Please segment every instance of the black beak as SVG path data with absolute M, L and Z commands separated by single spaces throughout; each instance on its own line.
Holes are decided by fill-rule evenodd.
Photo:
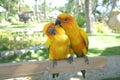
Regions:
M 50 28 L 49 27 L 48 32 L 55 35 L 57 32 L 54 28 Z
M 61 22 L 58 18 L 57 20 L 56 18 L 55 25 L 60 25 L 58 26 L 62 27 Z

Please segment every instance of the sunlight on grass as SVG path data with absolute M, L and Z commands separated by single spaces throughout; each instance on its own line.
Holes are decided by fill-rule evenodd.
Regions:
M 31 23 L 27 24 L 29 23 L 25 24 L 21 24 L 15 25 L 11 25 L 5 26 L 7 25 L 3 26 L 0 26 L 0 30 L 3 31 L 1 30 L 6 30 L 7 32 L 7 30 L 11 31 L 20 30 L 30 30 L 28 29 L 40 30 L 38 29 L 42 30 L 44 25 L 47 23 L 45 22 L 41 22 L 43 23 L 36 23 L 38 24 Z
M 104 80 L 120 80 L 120 77 L 116 77 L 118 78 L 113 78 L 101 79 Z
M 91 57 L 100 56 L 102 54 L 100 53 L 95 54 L 93 53 L 88 53 L 88 56 Z
M 95 35 L 89 35 L 89 45 L 88 56 L 92 56 L 90 57 L 97 56 L 103 56 L 116 55 L 120 55 L 120 34 L 118 35 L 119 34 L 114 35 L 116 34 L 112 35 L 110 34 L 108 35 L 104 34 L 106 35 L 102 34 L 97 34 Z M 30 60 L 34 61 L 32 60 L 38 61 L 38 60 L 40 61 L 46 59 L 48 59 L 48 54 L 49 56 L 47 49 L 41 49 L 39 50 L 38 50 L 34 52 L 29 52 L 20 56 L 18 55 L 14 55 L 7 58 L 2 59 L 1 58 L 0 63 L 17 62 Z
M 21 55 L 15 55 L 5 58 L 1 60 L 0 59 L 0 63 L 4 63 L 13 62 L 18 62 L 30 60 L 31 61 L 38 61 L 39 60 L 40 61 L 46 59 L 48 59 L 48 53 L 46 49 L 40 49 L 40 50 L 33 52 L 35 53 L 29 52 L 27 53 L 20 56 Z
M 98 34 L 96 35 L 89 35 L 89 50 L 88 55 L 91 56 L 101 56 L 116 55 L 120 55 L 120 38 L 117 36 L 120 36 L 119 34 L 104 34 L 100 35 L 102 34 Z

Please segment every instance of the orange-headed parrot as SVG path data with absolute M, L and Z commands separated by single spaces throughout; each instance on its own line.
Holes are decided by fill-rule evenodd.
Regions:
M 88 37 L 85 31 L 80 28 L 77 23 L 75 19 L 70 15 L 66 13 L 61 13 L 63 14 L 58 15 L 56 20 L 55 25 L 58 25 L 64 29 L 70 40 L 71 46 L 72 49 L 77 56 L 78 57 L 84 57 L 87 64 L 88 63 L 89 63 L 88 57 L 86 55 L 88 51 L 88 46 L 89 42 L 88 41 Z M 84 78 L 85 78 L 85 73 L 86 71 L 85 70 L 81 70 L 82 73 Z
M 53 60 L 53 66 L 54 68 L 57 62 L 55 61 L 60 60 L 67 59 L 69 53 L 73 51 L 70 49 L 70 41 L 63 28 L 60 27 L 56 25 L 56 27 L 54 23 L 49 23 L 45 25 L 43 31 L 47 36 L 48 38 L 46 42 L 46 47 L 49 48 L 49 59 L 52 60 Z M 56 76 L 58 76 L 58 73 L 54 73 L 56 74 L 53 74 L 53 78 Z M 72 56 L 72 53 L 71 54 Z

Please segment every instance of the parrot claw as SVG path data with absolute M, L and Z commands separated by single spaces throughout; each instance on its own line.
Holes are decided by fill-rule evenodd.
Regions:
M 72 54 L 71 56 L 67 58 L 67 62 L 71 64 L 74 60 L 74 58 Z
M 84 79 L 85 77 L 86 70 L 81 70 L 81 72 Z
M 85 63 L 88 64 L 89 64 L 89 61 L 88 56 L 84 55 Z M 86 70 L 81 70 L 81 71 L 83 78 L 85 78 Z
M 89 61 L 88 56 L 84 56 L 85 60 L 86 63 L 89 64 Z
M 52 61 L 53 65 L 53 69 L 57 64 L 57 61 L 55 60 Z
M 56 73 L 52 74 L 52 77 L 55 78 L 59 76 L 59 73 Z
M 53 60 L 52 62 L 53 64 L 53 69 L 57 64 L 57 60 Z M 55 78 L 59 76 L 59 73 L 56 73 L 52 74 L 52 77 Z

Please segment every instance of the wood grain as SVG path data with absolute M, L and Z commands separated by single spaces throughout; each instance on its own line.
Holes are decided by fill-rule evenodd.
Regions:
M 59 73 L 66 73 L 68 72 L 81 70 L 88 69 L 100 68 L 105 67 L 106 63 L 106 61 L 107 61 L 105 57 L 89 57 L 89 64 L 86 64 L 84 58 L 76 58 L 72 64 L 69 63 L 65 60 L 57 61 L 57 65 L 53 68 L 52 66 L 52 62 L 51 60 L 37 61 L 30 61 L 24 62 L 14 63 L 10 63 L 0 64 L 0 80 L 4 79 L 18 77 L 29 76 L 42 75 L 40 76 L 45 75 L 43 74 L 47 72 L 48 74 Z

